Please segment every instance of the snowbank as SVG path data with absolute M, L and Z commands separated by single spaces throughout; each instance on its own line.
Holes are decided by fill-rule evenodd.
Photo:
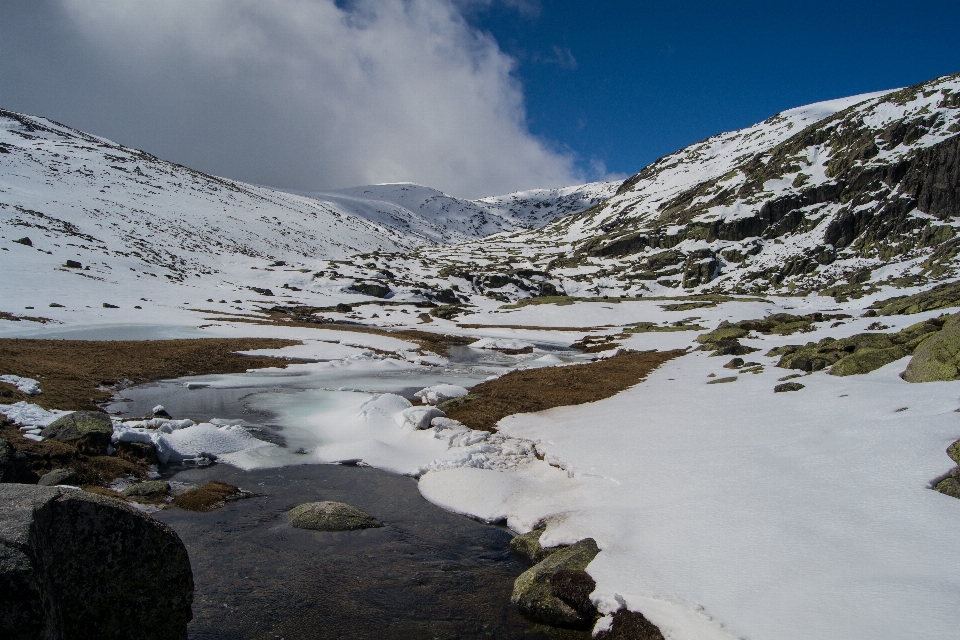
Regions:
M 30 378 L 27 378 L 14 375 L 0 375 L 0 382 L 7 383 L 15 386 L 20 391 L 28 395 L 39 395 L 41 392 L 38 381 Z
M 413 395 L 420 398 L 423 404 L 438 404 L 447 400 L 464 396 L 468 394 L 468 390 L 461 386 L 449 384 L 442 384 L 424 388 Z

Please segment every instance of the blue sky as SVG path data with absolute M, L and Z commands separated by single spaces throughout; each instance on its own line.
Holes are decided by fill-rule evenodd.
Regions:
M 738 0 L 731 2 L 681 0 L 650 2 L 542 0 L 522 12 L 501 4 L 470 12 L 470 20 L 495 36 L 502 49 L 518 61 L 517 74 L 523 85 L 530 131 L 573 149 L 584 167 L 592 160 L 602 161 L 610 172 L 632 174 L 659 157 L 718 132 L 746 127 L 784 109 L 823 100 L 910 85 L 941 75 L 960 72 L 960 2 L 822 1 L 781 3 Z
M 335 189 L 382 182 L 414 181 L 458 196 L 476 197 L 632 175 L 656 158 L 716 133 L 751 125 L 779 111 L 817 101 L 908 85 L 960 70 L 960 2 L 810 2 L 783 4 L 750 1 L 592 2 L 546 0 L 2 0 L 0 10 L 0 107 L 47 117 L 209 173 L 270 186 L 301 190 Z

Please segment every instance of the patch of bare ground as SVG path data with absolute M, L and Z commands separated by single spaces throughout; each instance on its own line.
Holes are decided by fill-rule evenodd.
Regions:
M 458 328 L 469 329 L 491 329 L 495 328 L 525 330 L 566 332 L 585 333 L 604 330 L 605 326 L 585 327 L 555 327 L 545 326 L 523 325 L 489 324 L 468 324 L 464 323 L 456 325 Z
M 98 402 L 107 401 L 112 395 L 112 388 L 123 380 L 135 383 L 193 375 L 244 372 L 249 369 L 286 366 L 289 361 L 282 358 L 240 355 L 235 352 L 259 349 L 272 349 L 301 344 L 298 340 L 255 338 L 233 338 L 229 339 L 192 339 L 137 341 L 96 341 L 0 339 L 0 373 L 38 379 L 42 392 L 39 396 L 27 396 L 10 385 L 0 383 L 0 403 L 5 404 L 25 400 L 49 409 L 74 410 L 96 410 Z
M 515 371 L 471 388 L 469 396 L 462 402 L 450 401 L 441 406 L 449 418 L 457 420 L 474 429 L 494 431 L 497 422 L 508 415 L 540 411 L 560 406 L 583 404 L 607 398 L 642 381 L 648 374 L 665 362 L 684 354 L 685 350 L 628 352 L 603 360 L 582 364 Z

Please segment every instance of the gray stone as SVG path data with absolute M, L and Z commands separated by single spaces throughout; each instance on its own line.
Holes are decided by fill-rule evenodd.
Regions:
M 96 411 L 77 411 L 70 414 L 60 417 L 41 431 L 41 436 L 73 444 L 83 453 L 102 454 L 110 443 L 113 431 L 112 422 L 107 414 Z
M 75 473 L 69 469 L 55 469 L 40 477 L 38 484 L 42 486 L 71 485 L 75 485 L 78 479 Z
M 132 638 L 147 640 L 185 639 L 187 624 L 192 616 L 193 580 L 186 549 L 175 532 L 164 524 L 120 501 L 72 489 L 14 484 L 0 485 L 0 638 L 68 640 L 90 638 L 117 640 Z
M 553 626 L 587 629 L 591 627 L 598 614 L 583 594 L 593 581 L 585 571 L 587 566 L 599 552 L 596 542 L 590 537 L 565 548 L 558 550 L 519 576 L 515 582 L 511 601 L 517 605 L 520 613 L 534 621 Z
M 382 527 L 383 525 L 379 520 L 360 510 L 344 503 L 326 501 L 301 504 L 288 512 L 290 524 L 297 528 L 331 532 L 336 531 L 349 531 L 362 529 Z

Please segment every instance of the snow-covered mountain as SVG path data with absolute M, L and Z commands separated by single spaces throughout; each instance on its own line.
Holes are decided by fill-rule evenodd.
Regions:
M 673 289 L 748 293 L 791 292 L 832 289 L 840 295 L 860 292 L 866 283 L 920 284 L 958 275 L 955 260 L 960 240 L 955 238 L 960 214 L 960 73 L 892 92 L 857 96 L 789 110 L 747 129 L 721 134 L 664 157 L 626 181 L 608 201 L 581 214 L 558 219 L 535 233 L 513 234 L 505 242 L 521 244 L 534 241 L 545 247 L 538 258 L 557 279 L 590 277 L 593 290 L 637 294 Z

